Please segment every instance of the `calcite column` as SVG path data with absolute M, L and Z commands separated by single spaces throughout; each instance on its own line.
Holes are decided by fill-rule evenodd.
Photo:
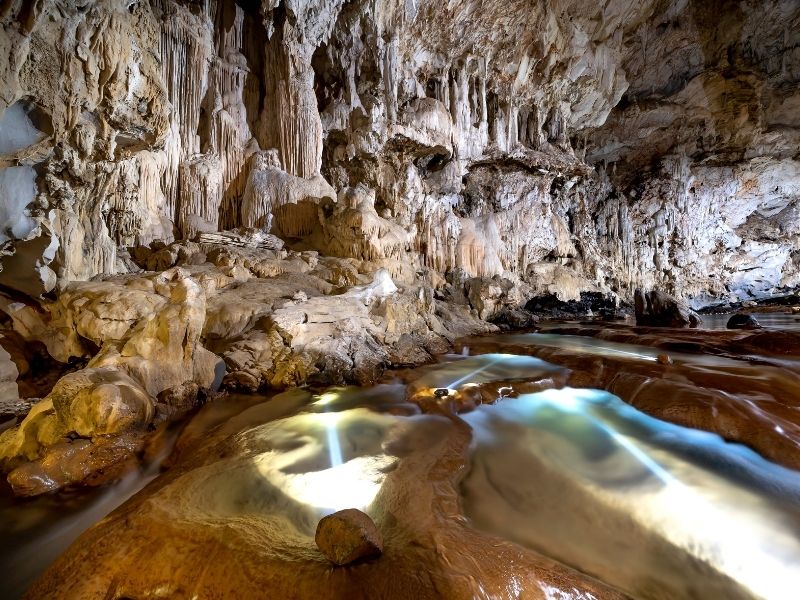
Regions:
M 314 89 L 314 71 L 311 65 L 312 56 L 317 47 L 328 39 L 344 0 L 288 0 L 281 3 L 270 3 L 271 35 L 266 49 L 265 72 L 266 95 L 262 117 L 262 126 L 259 142 L 263 149 L 275 148 L 284 170 L 291 175 L 308 178 L 319 174 L 322 163 L 322 142 L 323 130 Z
M 266 94 L 263 137 L 267 148 L 277 149 L 281 164 L 287 173 L 306 178 L 319 174 L 322 160 L 322 127 L 313 86 L 314 74 L 309 58 L 300 46 L 294 26 L 287 23 L 275 33 L 267 49 L 266 58 Z

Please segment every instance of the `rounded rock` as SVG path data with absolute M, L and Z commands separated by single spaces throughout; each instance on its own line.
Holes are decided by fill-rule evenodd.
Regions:
M 346 565 L 356 561 L 381 556 L 383 543 L 380 533 L 372 519 L 362 511 L 355 509 L 345 509 L 324 517 L 318 524 L 315 537 L 315 542 L 323 554 L 333 563 L 340 566 Z
M 749 314 L 738 313 L 731 316 L 727 323 L 726 327 L 729 329 L 744 329 L 749 330 L 762 328 L 762 327 L 755 317 Z

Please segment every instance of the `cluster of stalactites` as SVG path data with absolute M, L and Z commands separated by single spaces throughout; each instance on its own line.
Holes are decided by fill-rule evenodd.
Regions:
M 287 173 L 300 177 L 309 178 L 319 174 L 322 162 L 323 132 L 314 89 L 314 71 L 311 65 L 313 46 L 306 38 L 306 33 L 300 29 L 298 24 L 292 24 L 287 20 L 279 29 L 275 31 L 265 48 L 265 76 L 266 94 L 261 119 L 262 128 L 259 139 L 263 140 L 266 148 L 276 148 L 280 162 Z
M 196 232 L 219 229 L 221 211 L 226 226 L 236 226 L 235 217 L 226 219 L 226 212 L 234 211 L 244 193 L 247 179 L 246 160 L 257 147 L 247 121 L 247 105 L 258 105 L 258 85 L 248 84 L 249 69 L 243 53 L 245 15 L 240 6 L 218 6 L 224 13 L 217 15 L 218 27 L 214 25 L 217 8 L 209 6 L 205 15 L 195 15 L 182 7 L 173 7 L 167 12 L 161 35 L 162 71 L 169 99 L 173 107 L 170 135 L 166 143 L 162 184 L 167 203 L 166 213 L 178 226 L 181 236 L 192 237 Z
M 566 150 L 570 150 L 570 144 L 564 107 L 560 103 L 544 106 L 521 102 L 517 98 L 500 96 L 492 89 L 490 72 L 485 58 L 469 56 L 451 66 L 434 72 L 417 84 L 416 96 L 432 98 L 442 103 L 451 116 L 453 127 L 453 141 L 456 157 L 463 159 L 473 159 L 482 156 L 487 149 L 492 146 L 504 152 L 511 152 L 520 147 L 538 151 L 546 144 L 552 144 Z M 386 53 L 393 58 L 391 66 L 397 68 L 397 60 L 390 51 Z M 387 95 L 396 95 L 397 90 L 395 85 L 391 90 L 387 88 Z
M 172 8 L 162 23 L 160 45 L 163 80 L 172 109 L 170 121 L 170 134 L 165 146 L 166 162 L 162 178 L 163 189 L 167 202 L 167 212 L 171 215 L 177 215 L 180 195 L 179 178 L 180 164 L 188 157 L 200 153 L 201 147 L 198 131 L 200 122 L 201 108 L 207 87 L 208 67 L 212 49 L 210 21 L 185 10 Z
M 419 232 L 415 240 L 415 249 L 421 256 L 425 266 L 439 272 L 444 273 L 454 268 L 458 268 L 473 276 L 491 276 L 503 273 L 506 269 L 501 258 L 503 243 L 498 228 L 495 215 L 491 213 L 480 217 L 470 218 L 456 216 L 449 208 L 439 205 L 425 215 L 420 215 L 418 220 Z

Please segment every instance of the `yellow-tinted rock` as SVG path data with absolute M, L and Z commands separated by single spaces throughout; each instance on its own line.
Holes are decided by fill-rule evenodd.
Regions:
M 359 560 L 381 556 L 383 543 L 380 533 L 371 518 L 360 510 L 352 509 L 345 509 L 323 518 L 318 524 L 315 539 L 317 546 L 330 561 L 337 565 L 346 565 Z

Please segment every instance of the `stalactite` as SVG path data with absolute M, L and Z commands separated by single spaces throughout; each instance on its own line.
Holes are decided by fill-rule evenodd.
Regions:
M 461 218 L 462 227 L 456 250 L 456 266 L 473 276 L 491 276 L 503 273 L 503 267 L 498 254 L 501 244 L 494 215 L 488 215 L 478 219 Z
M 393 122 L 397 121 L 398 113 L 397 105 L 398 87 L 397 75 L 398 67 L 398 40 L 396 36 L 390 39 L 383 47 L 383 51 L 382 72 L 384 84 L 384 94 L 387 111 L 388 121 Z
M 264 147 L 277 149 L 281 164 L 288 174 L 306 178 L 319 174 L 322 160 L 322 125 L 313 88 L 314 73 L 310 63 L 311 55 L 305 56 L 301 44 L 291 37 L 298 35 L 293 26 L 285 22 L 274 35 L 267 46 L 265 63 L 266 95 L 262 117 Z
M 518 109 L 513 102 L 509 102 L 508 107 L 508 115 L 507 120 L 508 128 L 507 145 L 506 147 L 508 151 L 513 149 L 519 141 L 519 133 L 517 127 L 518 122 L 517 117 Z
M 162 25 L 160 45 L 163 79 L 166 85 L 168 99 L 173 109 L 170 122 L 171 133 L 165 145 L 166 159 L 162 182 L 170 214 L 177 219 L 182 190 L 178 187 L 181 162 L 201 151 L 200 140 L 197 134 L 199 128 L 202 102 L 206 92 L 208 80 L 208 66 L 212 51 L 211 24 L 207 19 L 191 14 L 188 10 L 172 5 Z

